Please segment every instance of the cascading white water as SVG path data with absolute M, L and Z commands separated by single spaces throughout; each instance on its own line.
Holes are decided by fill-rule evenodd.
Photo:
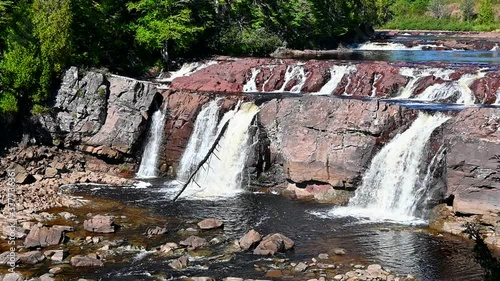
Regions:
M 333 209 L 329 214 L 336 216 L 351 216 L 367 218 L 374 220 L 385 220 L 399 222 L 412 222 L 416 221 L 415 214 L 417 206 L 416 202 L 420 201 L 419 197 L 426 196 L 420 191 L 424 188 L 421 174 L 426 171 L 425 158 L 426 147 L 433 131 L 450 118 L 441 114 L 430 115 L 426 113 L 420 113 L 418 117 L 405 132 L 397 136 L 374 157 L 369 168 L 364 175 L 362 184 L 356 191 L 355 195 L 350 201 L 347 207 Z
M 447 81 L 443 83 L 433 85 L 425 89 L 415 100 L 432 101 L 446 101 L 456 97 L 456 100 L 452 103 L 468 105 L 472 105 L 476 103 L 476 98 L 474 94 L 470 88 L 474 81 L 487 75 L 483 72 L 479 72 L 476 74 L 466 74 L 456 81 Z
M 153 115 L 150 129 L 146 146 L 143 153 L 139 169 L 137 173 L 137 178 L 152 178 L 157 176 L 157 164 L 159 155 L 159 151 L 163 140 L 163 132 L 165 119 L 167 110 L 165 109 L 158 109 Z
M 495 105 L 500 105 L 500 88 L 499 88 L 496 93 L 496 100 L 494 104 Z
M 433 48 L 438 47 L 437 45 L 427 44 L 414 46 L 412 47 L 408 47 L 400 43 L 394 43 L 390 42 L 386 43 L 372 42 L 367 42 L 360 45 L 356 48 L 357 50 L 376 51 L 381 51 L 388 50 L 386 51 L 408 50 L 422 50 L 425 48 Z
M 209 150 L 216 137 L 220 106 L 219 103 L 221 98 L 218 98 L 205 105 L 199 113 L 195 122 L 194 128 L 179 165 L 177 173 L 177 179 L 181 181 L 187 180 L 196 166 L 203 158 Z
M 283 84 L 279 90 L 273 91 L 276 92 L 284 92 L 286 87 L 289 82 L 295 79 L 298 81 L 289 91 L 289 92 L 296 93 L 300 92 L 305 83 L 307 78 L 303 64 L 297 64 L 295 65 L 287 66 L 287 68 L 285 74 L 285 80 Z
M 209 160 L 199 172 L 195 176 L 195 183 L 191 183 L 182 194 L 182 198 L 209 198 L 234 195 L 242 191 L 242 173 L 245 166 L 247 156 L 249 152 L 249 128 L 254 117 L 260 109 L 252 103 L 245 103 L 232 111 L 227 112 L 219 123 L 217 131 L 219 133 L 222 129 L 225 123 L 229 122 L 228 126 L 221 140 L 215 153 L 210 156 Z M 200 157 L 205 157 L 205 154 Z
M 314 93 L 311 94 L 314 95 L 331 95 L 333 92 L 338 86 L 344 76 L 344 75 L 348 75 L 356 70 L 356 66 L 354 65 L 334 65 L 330 70 L 330 74 L 331 78 L 330 79 L 318 92 Z
M 404 67 L 400 69 L 400 74 L 410 78 L 410 80 L 397 98 L 407 99 L 411 97 L 415 90 L 418 85 L 418 82 L 424 77 L 432 75 L 436 77 L 440 78 L 444 80 L 450 80 L 450 75 L 454 73 L 455 71 L 451 69 L 431 68 L 414 68 Z
M 251 72 L 252 74 L 252 75 L 249 81 L 246 82 L 243 87 L 243 92 L 259 92 L 256 82 L 256 78 L 257 76 L 261 71 L 261 69 L 259 68 L 252 68 Z
M 185 63 L 180 69 L 176 71 L 170 72 L 170 77 L 167 78 L 157 79 L 158 82 L 171 82 L 176 78 L 180 77 L 189 76 L 200 70 L 209 66 L 218 63 L 215 61 L 209 61 L 205 62 L 199 62 Z

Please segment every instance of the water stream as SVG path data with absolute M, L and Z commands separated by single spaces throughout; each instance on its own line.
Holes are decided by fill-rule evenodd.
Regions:
M 141 160 L 140 166 L 136 176 L 139 178 L 151 178 L 157 176 L 157 167 L 159 155 L 159 151 L 162 144 L 163 138 L 163 132 L 166 114 L 167 110 L 163 109 L 158 109 L 153 115 L 149 133 L 147 141 Z

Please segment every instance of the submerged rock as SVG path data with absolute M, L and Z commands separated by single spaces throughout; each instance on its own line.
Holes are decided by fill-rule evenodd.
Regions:
M 75 267 L 99 267 L 104 265 L 102 261 L 98 259 L 93 257 L 77 255 L 71 258 L 71 265 Z
M 208 244 L 206 240 L 197 236 L 191 236 L 186 239 L 180 242 L 179 244 L 183 246 L 187 246 L 188 250 L 195 250 L 199 248 L 207 246 Z
M 209 218 L 201 221 L 197 224 L 199 228 L 205 230 L 216 229 L 222 227 L 223 227 L 223 222 L 215 218 Z
M 169 266 L 175 269 L 181 269 L 185 268 L 189 266 L 189 260 L 187 256 L 181 256 L 180 258 L 173 260 L 170 264 L 169 262 Z

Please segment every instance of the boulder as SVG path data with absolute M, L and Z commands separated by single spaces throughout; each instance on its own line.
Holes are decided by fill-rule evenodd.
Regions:
M 255 249 L 253 253 L 257 255 L 273 255 L 279 252 L 284 252 L 293 248 L 294 246 L 294 242 L 282 234 L 279 233 L 276 233 L 265 236 Z
M 175 269 L 183 269 L 189 266 L 189 260 L 187 256 L 182 256 L 178 258 L 169 263 L 169 266 Z
M 261 241 L 262 237 L 258 232 L 252 229 L 239 239 L 239 245 L 241 249 L 245 251 L 248 250 L 256 245 Z
M 158 227 L 152 228 L 148 228 L 146 231 L 146 236 L 149 237 L 160 235 L 167 233 L 167 229 L 166 228 L 157 226 Z
M 53 245 L 57 245 L 63 242 L 64 236 L 64 230 L 59 228 L 53 227 L 40 227 L 35 225 L 31 229 L 24 242 L 24 246 L 27 248 L 44 247 Z
M 89 219 L 84 221 L 84 229 L 91 232 L 102 233 L 111 233 L 115 232 L 115 229 L 114 218 L 111 216 L 96 215 Z
M 186 239 L 180 242 L 179 244 L 188 248 L 188 250 L 195 250 L 198 248 L 204 247 L 208 245 L 207 241 L 204 239 L 197 236 L 191 236 Z
M 27 171 L 24 167 L 16 163 L 12 163 L 14 164 L 9 168 L 12 169 L 13 169 L 15 173 L 15 183 L 20 184 L 25 184 L 33 182 L 33 178 Z
M 104 265 L 102 261 L 96 258 L 91 257 L 87 256 L 78 255 L 71 258 L 71 265 L 75 267 L 99 267 Z
M 201 221 L 197 224 L 200 229 L 206 230 L 215 229 L 223 227 L 223 222 L 217 219 L 213 218 L 209 218 Z
M 4 276 L 2 281 L 20 281 L 24 280 L 24 277 L 19 273 L 15 272 L 13 273 L 9 273 Z

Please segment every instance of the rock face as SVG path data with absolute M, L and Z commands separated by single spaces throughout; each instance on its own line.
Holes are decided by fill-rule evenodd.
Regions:
M 420 72 L 426 68 L 431 67 L 449 71 L 453 74 L 446 80 L 455 81 L 465 75 L 478 73 L 479 67 L 470 67 L 457 69 L 450 65 L 429 63 L 425 66 L 382 62 L 354 62 L 346 63 L 335 60 L 309 60 L 305 62 L 291 59 L 256 59 L 248 58 L 239 60 L 221 60 L 216 64 L 211 65 L 196 72 L 190 76 L 180 77 L 173 80 L 171 86 L 172 91 L 232 93 L 241 93 L 244 89 L 244 85 L 252 80 L 254 84 L 250 90 L 260 92 L 289 91 L 299 86 L 301 93 L 314 93 L 320 91 L 332 78 L 332 69 L 337 67 L 335 75 L 338 83 L 332 86 L 329 93 L 321 92 L 325 94 L 332 94 L 342 96 L 367 97 L 377 97 L 384 98 L 398 96 L 413 77 L 402 75 L 404 68 L 411 67 Z M 490 69 L 484 78 L 478 79 L 472 83 L 471 88 L 477 96 L 476 102 L 487 104 L 495 103 L 499 87 L 500 69 Z M 416 83 L 411 96 L 416 97 L 428 86 L 443 83 L 444 80 L 432 74 L 421 76 Z
M 354 188 L 361 179 L 363 172 L 378 149 L 398 132 L 405 129 L 415 117 L 415 111 L 375 100 L 367 102 L 356 100 L 333 99 L 328 97 L 312 96 L 307 96 L 299 99 L 274 100 L 264 104 L 259 113 L 259 120 L 265 130 L 270 141 L 270 157 L 271 165 L 283 165 L 283 174 L 275 177 L 276 181 L 283 183 L 284 179 L 298 184 L 303 188 L 310 184 L 325 184 L 343 189 L 348 188 Z
M 61 87 L 58 91 L 53 109 L 50 113 L 41 115 L 36 121 L 40 124 L 39 135 L 42 141 L 58 144 L 62 143 L 66 147 L 75 147 L 86 152 L 111 158 L 119 158 L 125 155 L 132 155 L 145 128 L 146 123 L 154 102 L 157 91 L 155 87 L 150 83 L 119 76 L 109 76 L 96 72 L 82 73 L 77 67 L 71 67 L 64 76 Z
M 84 222 L 84 229 L 91 232 L 102 233 L 111 233 L 115 232 L 115 229 L 114 218 L 110 216 L 97 215 L 85 221 Z
M 445 124 L 444 133 L 447 149 L 447 167 L 448 195 L 454 194 L 453 208 L 455 212 L 466 214 L 485 214 L 491 212 L 500 212 L 500 113 L 498 109 L 488 108 L 469 108 L 462 111 L 454 118 Z

